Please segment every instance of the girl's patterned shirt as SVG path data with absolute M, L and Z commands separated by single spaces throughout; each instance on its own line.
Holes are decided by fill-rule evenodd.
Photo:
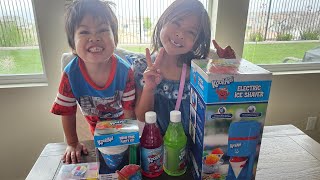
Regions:
M 170 121 L 170 111 L 174 110 L 178 94 L 179 89 L 180 81 L 176 80 L 163 79 L 157 87 L 155 91 L 154 100 L 154 110 L 157 114 L 157 123 L 161 131 L 162 135 L 164 135 Z M 143 86 L 144 86 L 143 73 L 147 67 L 146 58 L 142 55 L 136 55 L 132 55 L 126 56 L 128 61 L 132 63 L 134 72 L 134 77 L 136 85 L 137 90 L 142 90 Z M 190 98 L 190 83 L 188 79 L 185 82 L 180 109 L 182 117 L 182 122 L 186 135 L 189 128 L 189 120 Z M 152 59 L 155 60 L 154 56 Z

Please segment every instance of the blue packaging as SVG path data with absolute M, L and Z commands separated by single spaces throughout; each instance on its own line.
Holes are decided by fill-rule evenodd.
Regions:
M 99 162 L 99 179 L 141 179 L 140 165 L 140 156 L 139 145 L 140 141 L 139 136 L 139 129 L 137 120 L 124 119 L 118 120 L 102 121 L 98 122 L 95 129 L 94 138 L 94 142 L 96 149 L 97 158 L 97 162 Z
M 193 60 L 191 65 L 190 78 L 191 87 L 190 102 L 190 111 L 189 132 L 188 136 L 192 139 L 191 146 L 191 153 L 189 153 L 189 158 L 192 168 L 191 168 L 194 179 L 198 180 L 207 179 L 231 180 L 236 179 L 254 179 L 258 161 L 262 133 L 265 120 L 271 85 L 272 74 L 268 71 L 243 59 L 212 59 L 210 60 Z

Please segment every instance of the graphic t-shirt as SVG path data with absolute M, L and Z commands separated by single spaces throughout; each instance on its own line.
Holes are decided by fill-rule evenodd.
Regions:
M 65 68 L 62 77 L 59 88 L 58 93 L 53 106 L 51 112 L 58 115 L 73 115 L 77 112 L 77 103 L 90 126 L 91 132 L 93 133 L 97 121 L 104 120 L 119 119 L 124 118 L 124 114 L 123 110 L 133 110 L 135 101 L 135 85 L 133 72 L 128 63 L 118 57 L 112 56 L 111 59 L 111 72 L 107 81 L 104 87 L 97 86 L 90 78 L 85 68 L 84 62 L 78 57 L 74 58 Z

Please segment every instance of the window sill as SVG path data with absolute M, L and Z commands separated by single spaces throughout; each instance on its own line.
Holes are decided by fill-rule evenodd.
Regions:
M 48 83 L 14 83 L 12 84 L 0 84 L 0 89 L 11 88 L 15 88 L 30 87 L 44 87 L 48 86 Z
M 0 76 L 0 88 L 11 88 L 28 87 L 33 87 L 48 86 L 48 82 L 46 76 L 43 74 L 35 74 L 33 75 L 4 75 Z
M 303 74 L 319 74 L 320 72 L 320 63 L 296 63 L 292 64 L 285 64 L 267 65 L 264 64 L 259 66 L 273 73 L 273 75 L 284 75 Z

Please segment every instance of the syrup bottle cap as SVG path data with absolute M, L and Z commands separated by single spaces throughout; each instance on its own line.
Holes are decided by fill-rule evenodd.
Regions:
M 146 123 L 153 124 L 151 123 L 156 123 L 156 113 L 152 111 L 149 111 L 145 113 L 145 119 Z
M 170 112 L 170 121 L 176 123 L 181 122 L 181 112 L 176 110 L 174 110 Z

